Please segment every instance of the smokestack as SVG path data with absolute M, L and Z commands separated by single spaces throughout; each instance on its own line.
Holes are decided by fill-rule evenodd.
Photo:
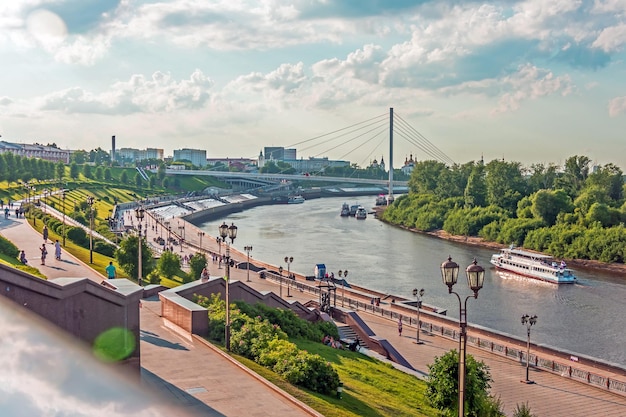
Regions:
M 115 163 L 115 153 L 116 149 L 115 142 L 115 135 L 113 135 L 111 141 L 112 145 L 111 152 L 111 163 L 112 165 L 114 161 Z

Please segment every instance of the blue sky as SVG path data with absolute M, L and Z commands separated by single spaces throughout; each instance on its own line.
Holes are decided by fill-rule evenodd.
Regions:
M 572 155 L 586 155 L 599 164 L 614 163 L 626 171 L 626 0 L 543 0 L 486 2 L 449 0 L 424 1 L 342 0 L 248 1 L 232 0 L 15 0 L 0 3 L 0 134 L 3 140 L 27 143 L 55 142 L 65 149 L 110 148 L 110 137 L 116 134 L 118 147 L 161 147 L 167 155 L 182 147 L 206 149 L 209 157 L 255 157 L 264 146 L 287 146 L 387 113 L 390 107 L 452 160 L 462 163 L 481 158 L 518 161 L 527 166 L 536 163 L 561 163 Z M 361 165 L 381 156 L 388 160 L 388 144 L 373 149 L 365 145 L 345 157 Z M 396 139 L 394 161 L 396 166 L 412 153 L 419 159 L 431 159 L 409 142 Z M 329 149 L 325 155 L 332 159 L 345 156 L 343 151 Z M 315 156 L 300 150 L 298 157 Z

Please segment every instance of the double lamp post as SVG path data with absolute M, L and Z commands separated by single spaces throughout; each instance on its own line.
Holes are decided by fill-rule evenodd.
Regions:
M 467 300 L 472 297 L 477 298 L 479 290 L 483 287 L 485 271 L 482 267 L 478 265 L 476 259 L 466 268 L 466 273 L 468 285 L 473 292 L 473 295 L 468 295 L 463 304 L 458 293 L 452 291 L 452 287 L 456 284 L 458 277 L 459 269 L 459 265 L 451 260 L 448 256 L 448 260 L 441 265 L 441 270 L 443 283 L 448 286 L 449 294 L 455 294 L 459 302 L 460 317 L 459 321 L 460 329 L 459 352 L 458 383 L 458 391 L 459 395 L 458 406 L 458 413 L 459 417 L 464 417 L 465 401 L 466 352 L 467 332 L 466 334 L 467 318 Z M 419 322 L 418 324 L 418 333 L 419 331 Z
M 226 313 L 225 324 L 225 343 L 227 351 L 230 351 L 230 317 L 229 294 L 229 289 L 230 271 L 231 263 L 229 245 L 226 244 L 225 261 L 226 268 L 225 283 L 225 309 Z M 218 230 L 219 234 L 218 243 L 226 242 L 226 238 L 229 237 L 231 245 L 237 236 L 237 227 L 233 223 L 229 227 L 224 221 L 223 224 L 219 226 Z

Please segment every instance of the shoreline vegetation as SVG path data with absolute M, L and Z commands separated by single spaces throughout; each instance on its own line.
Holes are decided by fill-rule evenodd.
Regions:
M 441 229 L 433 231 L 424 231 L 402 225 L 389 222 L 381 218 L 380 214 L 386 207 L 378 207 L 374 208 L 377 220 L 411 232 L 462 244 L 497 250 L 508 247 L 497 242 L 488 241 L 483 238 L 475 236 L 467 236 L 453 235 Z M 624 278 L 622 274 L 626 274 L 626 264 L 607 263 L 598 261 L 581 259 L 567 259 L 568 264 L 575 269 L 584 269 L 592 271 L 594 270 L 617 275 Z

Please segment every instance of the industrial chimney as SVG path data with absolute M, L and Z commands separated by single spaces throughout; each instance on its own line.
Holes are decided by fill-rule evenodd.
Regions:
M 115 135 L 113 135 L 111 141 L 112 145 L 111 152 L 110 158 L 111 156 L 111 163 L 112 165 L 115 161 L 115 153 L 116 149 L 115 144 Z

